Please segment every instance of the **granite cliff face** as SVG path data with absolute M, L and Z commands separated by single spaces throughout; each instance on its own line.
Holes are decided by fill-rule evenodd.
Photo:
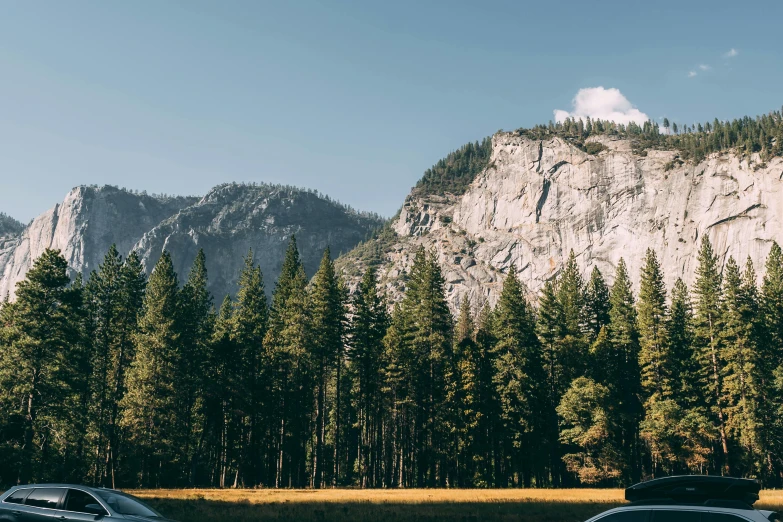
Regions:
M 99 188 L 82 186 L 73 189 L 62 202 L 33 220 L 18 236 L 0 242 L 0 295 L 14 295 L 16 283 L 22 280 L 34 261 L 47 247 L 61 250 L 73 273 L 80 272 L 85 275 L 97 268 L 111 244 L 116 244 L 120 252 L 127 253 L 147 230 L 184 207 L 194 202 L 194 198 L 159 198 L 142 194 L 137 194 L 109 186 Z
M 211 290 L 219 301 L 228 293 L 234 293 L 236 278 L 244 256 L 251 246 L 266 278 L 268 291 L 278 275 L 284 251 L 291 234 L 296 234 L 305 266 L 310 275 L 315 270 L 325 247 L 330 244 L 335 256 L 354 247 L 382 222 L 378 218 L 362 215 L 311 192 L 284 187 L 239 185 L 218 186 L 201 199 L 192 197 L 162 198 L 137 194 L 111 187 L 77 187 L 62 202 L 38 217 L 18 235 L 0 239 L 0 295 L 14 294 L 16 283 L 22 280 L 36 258 L 47 248 L 60 249 L 74 272 L 87 275 L 98 267 L 111 244 L 115 244 L 122 255 L 137 249 L 149 273 L 164 249 L 169 249 L 181 280 L 185 278 L 198 250 L 203 247 L 207 256 Z
M 462 196 L 409 196 L 392 226 L 397 238 L 384 244 L 378 274 L 392 297 L 398 299 L 405 287 L 400 275 L 409 269 L 415 252 L 420 246 L 436 252 L 442 266 L 449 301 L 453 308 L 466 293 L 474 303 L 484 299 L 496 303 L 506 272 L 512 264 L 534 300 L 545 281 L 558 275 L 572 249 L 586 278 L 594 265 L 611 281 L 619 259 L 623 257 L 636 281 L 647 247 L 654 249 L 661 260 L 669 289 L 678 276 L 692 283 L 701 236 L 708 235 L 722 264 L 732 255 L 742 264 L 749 255 L 760 272 L 773 241 L 783 242 L 783 159 L 777 158 L 764 165 L 757 156 L 749 160 L 730 153 L 714 154 L 698 164 L 683 163 L 674 151 L 648 150 L 645 156 L 633 153 L 630 142 L 596 136 L 587 141 L 600 141 L 606 148 L 593 156 L 558 138 L 542 141 L 529 139 L 514 133 L 499 133 L 493 137 L 491 161 Z M 347 274 L 361 273 L 365 261 L 355 252 L 341 259 L 339 265 Z

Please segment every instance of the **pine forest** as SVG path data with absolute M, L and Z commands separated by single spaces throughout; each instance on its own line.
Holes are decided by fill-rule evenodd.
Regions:
M 400 302 L 387 302 L 370 267 L 352 293 L 340 277 L 327 248 L 315 276 L 308 281 L 293 237 L 270 298 L 252 250 L 246 254 L 237 293 L 216 304 L 207 290 L 206 257 L 200 252 L 188 274 L 180 280 L 166 251 L 148 276 L 135 252 L 124 258 L 113 247 L 90 277 L 70 279 L 66 261 L 57 250 L 46 250 L 17 288 L 15 300 L 0 304 L 0 485 L 54 481 L 117 487 L 466 487 L 616 487 L 667 474 L 694 473 L 725 474 L 759 478 L 766 487 L 783 486 L 783 255 L 775 243 L 763 268 L 730 257 L 722 266 L 708 239 L 702 239 L 695 282 L 690 289 L 680 280 L 667 289 L 656 252 L 648 250 L 642 273 L 630 274 L 621 260 L 608 282 L 599 270 L 580 274 L 573 252 L 558 277 L 531 303 L 513 269 L 506 274 L 497 306 L 463 300 L 455 317 L 447 305 L 441 271 L 432 252 L 418 250 Z M 483 159 L 486 143 L 469 152 Z

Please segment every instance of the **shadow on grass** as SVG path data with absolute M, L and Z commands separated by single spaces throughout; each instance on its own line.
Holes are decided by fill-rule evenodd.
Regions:
M 309 502 L 253 503 L 248 501 L 232 502 L 197 499 L 169 499 L 148 497 L 144 500 L 169 517 L 182 522 L 248 522 L 252 521 L 301 522 L 582 522 L 596 514 L 620 504 L 614 503 L 534 502 L 530 501 L 518 502 L 505 501 L 493 502 L 372 503 L 368 502 L 327 503 Z

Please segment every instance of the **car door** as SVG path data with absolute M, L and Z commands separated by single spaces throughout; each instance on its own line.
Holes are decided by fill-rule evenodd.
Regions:
M 60 503 L 66 488 L 35 488 L 27 497 L 24 504 L 25 510 L 19 517 L 19 522 L 55 522 L 59 515 L 58 511 Z
M 63 509 L 58 512 L 58 519 L 64 521 L 74 521 L 79 522 L 100 520 L 100 518 L 107 515 L 108 513 L 99 501 L 94 497 L 85 491 L 74 489 L 68 489 L 66 496 L 63 503 Z
M 2 505 L 0 510 L 0 514 L 4 515 L 4 520 L 6 515 L 10 515 L 14 518 L 9 519 L 19 522 L 22 522 L 25 515 L 31 508 L 27 508 L 24 504 L 26 497 L 32 492 L 33 488 L 23 488 L 15 491 L 3 500 Z

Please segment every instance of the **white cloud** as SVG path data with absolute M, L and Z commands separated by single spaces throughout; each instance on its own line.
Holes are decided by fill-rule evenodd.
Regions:
M 735 57 L 740 53 L 734 48 L 731 49 L 723 55 L 724 57 L 729 58 Z
M 697 72 L 695 71 L 689 71 L 688 73 L 688 77 L 691 78 L 697 76 Z
M 613 121 L 619 124 L 627 124 L 633 121 L 642 126 L 650 117 L 635 108 L 627 98 L 616 88 L 593 87 L 580 89 L 572 101 L 573 110 L 569 112 L 565 110 L 554 110 L 555 121 L 561 122 L 570 117 L 576 119 L 583 119 L 587 118 Z
M 705 64 L 700 64 L 698 67 L 699 69 L 703 71 L 707 71 L 711 69 L 711 68 L 709 65 Z

